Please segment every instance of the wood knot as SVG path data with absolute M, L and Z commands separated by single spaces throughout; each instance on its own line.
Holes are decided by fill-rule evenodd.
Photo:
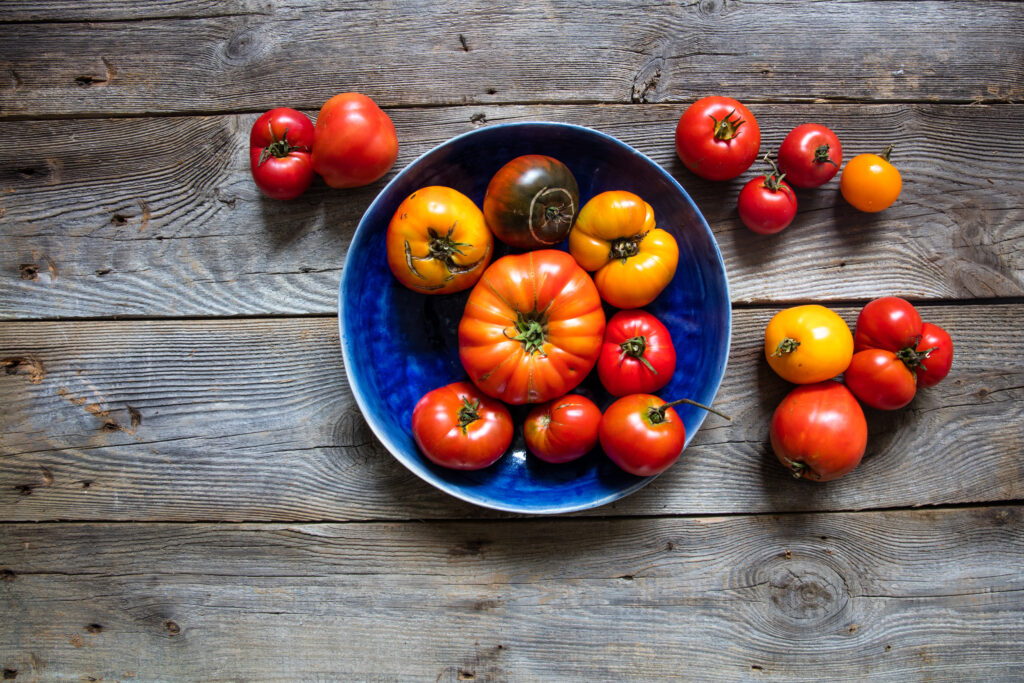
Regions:
M 97 634 L 103 632 L 103 626 L 98 623 L 91 623 L 84 627 L 85 631 L 92 634 Z
M 19 275 L 22 280 L 31 281 L 39 280 L 38 279 L 39 266 L 35 264 L 19 264 Z
M 10 582 L 15 580 L 17 576 L 15 572 L 8 568 L 0 569 L 0 581 L 6 582 Z
M 176 636 L 181 633 L 181 627 L 177 623 L 172 620 L 165 620 L 163 623 L 164 628 L 165 628 L 171 637 Z
M 223 52 L 224 62 L 233 65 L 243 65 L 257 60 L 267 47 L 268 38 L 260 25 L 247 28 L 236 34 L 225 44 Z
M 838 615 L 846 606 L 849 600 L 849 590 L 845 580 L 833 569 L 825 565 L 798 559 L 790 559 L 775 567 L 769 582 L 770 601 L 786 620 L 805 627 L 809 623 L 820 624 Z
M 33 384 L 40 384 L 46 375 L 46 370 L 44 364 L 38 359 L 31 356 L 13 356 L 0 359 L 0 366 L 7 375 L 24 374 L 28 376 L 29 381 Z
M 17 678 L 18 674 L 18 669 L 4 668 L 2 676 L 4 680 L 12 680 Z

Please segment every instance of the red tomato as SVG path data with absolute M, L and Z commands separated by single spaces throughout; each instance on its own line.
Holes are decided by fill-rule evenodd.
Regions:
M 346 188 L 363 186 L 380 179 L 393 165 L 398 155 L 398 140 L 392 120 L 370 98 L 358 93 L 342 93 L 331 98 L 322 107 L 317 118 L 312 155 L 313 169 L 321 175 L 329 187 Z
M 779 168 L 791 184 L 803 188 L 813 188 L 825 184 L 835 176 L 842 163 L 842 147 L 836 134 L 828 128 L 819 124 L 808 123 L 797 126 L 786 137 L 779 148 L 778 157 Z
M 776 173 L 773 163 L 773 172 L 751 180 L 743 187 L 738 198 L 738 212 L 743 223 L 750 229 L 760 234 L 774 234 L 784 229 L 792 222 L 797 210 L 797 200 L 792 188 Z
M 414 439 L 425 456 L 438 465 L 461 470 L 475 470 L 490 466 L 503 455 L 511 443 L 513 435 L 512 417 L 504 404 L 485 395 L 469 382 L 456 382 L 434 390 L 423 396 L 414 408 L 412 416 L 412 428 Z
M 622 469 L 637 476 L 651 476 L 662 472 L 672 465 L 681 455 L 686 437 L 685 427 L 675 410 L 659 397 L 648 394 L 633 394 L 618 399 L 606 409 L 599 426 L 599 440 L 606 455 Z
M 934 386 L 947 376 L 952 366 L 953 354 L 953 343 L 949 334 L 942 327 L 926 322 L 922 324 L 922 337 L 916 348 L 917 353 L 925 354 L 913 371 L 917 374 L 917 387 L 923 387 Z
M 884 297 L 869 302 L 861 311 L 857 319 L 854 336 L 854 351 L 858 352 L 866 349 L 877 348 L 895 352 L 908 348 L 915 348 L 921 335 L 922 321 L 916 309 L 907 301 L 898 297 Z
M 681 117 L 677 125 L 675 139 L 677 153 L 686 167 L 699 176 L 711 180 L 728 180 L 736 177 L 749 168 L 758 155 L 761 139 L 759 125 L 750 111 L 738 101 L 726 97 L 713 96 L 700 99 L 689 107 Z
M 770 427 L 770 438 L 774 454 L 784 466 L 793 472 L 794 477 L 820 481 L 834 480 L 850 472 L 860 463 L 867 445 L 867 423 L 862 409 L 848 388 L 835 381 L 829 380 L 820 383 L 801 385 L 788 394 L 774 411 Z
M 275 108 L 261 115 L 254 124 L 250 133 L 250 153 L 251 171 L 256 185 L 264 194 L 274 199 L 284 200 L 296 198 L 308 189 L 314 176 L 311 160 L 311 151 L 314 140 L 314 125 L 304 113 L 289 108 Z
M 872 407 L 883 410 L 894 410 L 904 407 L 913 399 L 916 392 L 916 377 L 914 373 L 897 353 L 883 349 L 866 349 L 855 354 L 843 377 L 847 386 L 859 400 Z
M 524 434 L 528 450 L 542 460 L 552 463 L 564 463 L 581 457 L 596 446 L 598 439 L 598 427 L 602 415 L 598 407 L 589 399 L 580 395 L 571 394 L 534 407 L 527 416 L 524 426 Z
M 597 369 L 601 384 L 614 396 L 619 397 L 634 393 L 652 393 L 662 388 L 671 380 L 676 365 L 676 354 L 669 331 L 654 315 L 642 310 L 628 310 L 615 313 L 607 323 Z

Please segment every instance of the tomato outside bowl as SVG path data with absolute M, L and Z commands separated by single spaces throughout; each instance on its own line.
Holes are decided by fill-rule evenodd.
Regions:
M 412 162 L 389 182 L 363 215 L 346 256 L 339 294 L 339 329 L 344 362 L 350 387 L 362 414 L 381 444 L 402 464 L 425 481 L 455 497 L 486 508 L 525 514 L 556 514 L 598 507 L 633 493 L 655 478 L 630 475 L 613 464 L 598 447 L 576 461 L 552 465 L 527 453 L 521 425 L 530 406 L 511 406 L 516 435 L 506 454 L 491 467 L 474 471 L 451 470 L 433 464 L 418 450 L 411 432 L 411 414 L 418 400 L 431 389 L 469 378 L 459 360 L 457 330 L 469 292 L 432 296 L 413 292 L 396 281 L 389 268 L 383 241 L 395 208 L 411 193 L 430 184 L 454 187 L 481 206 L 489 180 L 507 161 L 524 154 L 550 155 L 568 166 L 579 184 L 581 205 L 604 190 L 631 190 L 653 206 L 658 226 L 671 232 L 680 246 L 680 260 L 674 279 L 647 309 L 668 327 L 677 351 L 677 367 L 670 383 L 658 394 L 667 400 L 683 397 L 712 405 L 725 371 L 731 334 L 731 305 L 723 258 L 708 224 L 682 186 L 648 157 L 608 134 L 572 124 L 539 122 L 493 124 L 452 138 Z M 591 397 L 603 411 L 614 400 L 601 386 L 595 369 L 575 392 Z M 686 426 L 688 446 L 706 417 L 705 410 L 683 404 L 675 409 Z M 495 260 L 510 250 L 496 242 Z

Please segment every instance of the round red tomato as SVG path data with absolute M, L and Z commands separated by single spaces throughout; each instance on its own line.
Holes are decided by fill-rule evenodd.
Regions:
M 551 157 L 542 155 L 525 155 L 516 158 L 506 164 L 493 176 L 488 185 L 483 204 L 483 212 L 488 226 L 499 240 L 513 247 L 521 249 L 533 249 L 552 246 L 564 240 L 569 233 L 580 205 L 578 185 L 571 171 L 561 162 Z
M 719 96 L 711 96 L 700 99 L 689 107 L 680 118 L 676 128 L 675 143 L 678 156 L 690 171 L 708 180 L 728 180 L 736 177 L 749 168 L 758 155 L 761 139 L 759 125 L 750 111 L 735 99 Z
M 596 446 L 598 439 L 598 428 L 602 415 L 598 407 L 589 399 L 580 395 L 571 394 L 537 406 L 530 411 L 524 424 L 524 434 L 528 450 L 540 459 L 552 463 L 564 463 L 581 457 Z
M 679 458 L 685 444 L 686 432 L 684 424 L 674 409 L 659 397 L 648 394 L 633 394 L 618 399 L 606 409 L 599 426 L 599 440 L 606 455 L 622 469 L 637 476 L 650 476 L 663 472 Z
M 953 358 L 953 343 L 949 334 L 942 328 L 926 321 L 922 326 L 922 337 L 915 350 L 920 354 L 924 354 L 914 371 L 917 376 L 917 387 L 931 387 L 938 383 L 947 376 L 951 369 Z
M 774 411 L 770 426 L 770 438 L 774 454 L 784 466 L 793 472 L 794 477 L 820 481 L 834 480 L 850 472 L 860 463 L 867 445 L 867 423 L 862 409 L 848 388 L 835 381 L 829 380 L 820 383 L 801 385 L 788 394 Z
M 254 124 L 250 133 L 250 158 L 252 175 L 257 186 L 265 195 L 274 199 L 285 200 L 296 198 L 309 188 L 314 176 L 311 160 L 311 151 L 314 140 L 314 125 L 304 113 L 289 108 L 275 108 L 261 115 Z
M 598 375 L 605 389 L 614 396 L 619 397 L 634 393 L 652 393 L 664 387 L 671 379 L 675 369 L 676 355 L 669 331 L 654 315 L 642 310 L 628 310 L 615 313 L 607 323 L 600 355 L 597 364 Z
M 420 399 L 412 413 L 412 429 L 414 440 L 427 458 L 441 466 L 463 470 L 475 470 L 490 466 L 503 455 L 511 443 L 513 435 L 512 419 L 508 410 L 502 403 L 483 394 L 470 382 L 456 382 L 429 392 Z
M 598 357 L 606 323 L 600 296 L 593 281 L 568 253 L 556 250 L 537 250 L 503 257 L 490 265 L 470 293 L 458 330 L 460 360 L 473 382 L 486 394 L 512 404 L 541 403 L 566 394 L 576 387 L 592 369 Z
M 738 198 L 738 212 L 743 223 L 750 229 L 760 234 L 774 234 L 786 228 L 794 219 L 797 209 L 797 199 L 791 187 L 777 173 L 773 172 L 751 180 L 742 189 Z
M 916 392 L 916 377 L 914 373 L 896 352 L 876 348 L 856 352 L 844 375 L 844 380 L 847 386 L 857 398 L 867 405 L 880 410 L 894 410 L 904 407 L 913 399 Z
M 912 349 L 916 347 L 922 333 L 922 321 L 920 315 L 911 303 L 899 297 L 884 297 L 869 302 L 861 311 L 857 320 L 854 335 L 854 351 L 858 352 L 867 349 L 877 348 L 896 352 L 908 348 Z
M 786 137 L 779 148 L 778 157 L 778 167 L 792 185 L 803 188 L 812 188 L 821 186 L 833 178 L 839 170 L 842 163 L 842 147 L 836 134 L 828 128 L 819 124 L 808 123 L 797 126 Z
M 398 155 L 398 140 L 392 120 L 370 98 L 358 93 L 342 93 L 331 98 L 321 108 L 317 118 L 312 155 L 313 169 L 321 175 L 329 187 L 346 188 L 363 186 L 380 179 L 393 165 Z

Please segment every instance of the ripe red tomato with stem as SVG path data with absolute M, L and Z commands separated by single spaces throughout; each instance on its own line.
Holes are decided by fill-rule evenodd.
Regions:
M 898 297 L 883 297 L 867 303 L 858 315 L 854 335 L 854 351 L 858 352 L 866 349 L 875 348 L 884 349 L 895 352 L 908 348 L 916 348 L 922 334 L 922 320 L 917 310 L 910 302 Z
M 508 409 L 503 403 L 484 394 L 470 382 L 456 382 L 428 392 L 419 400 L 412 413 L 412 431 L 415 442 L 426 457 L 436 464 L 453 469 L 468 470 L 484 469 L 500 459 L 511 443 L 513 435 L 513 423 Z
M 314 140 L 314 125 L 304 113 L 288 108 L 275 108 L 264 113 L 255 122 L 250 132 L 250 155 L 251 171 L 255 184 L 267 196 L 274 199 L 285 200 L 296 198 L 306 191 L 315 177 L 311 159 L 311 151 Z
M 328 186 L 335 188 L 348 188 L 364 186 L 378 180 L 393 166 L 398 154 L 398 139 L 392 121 L 371 98 L 358 93 L 341 93 L 331 98 L 322 106 L 317 117 L 312 155 L 313 169 L 323 177 Z
M 523 429 L 528 450 L 542 460 L 552 463 L 563 463 L 577 459 L 593 449 L 598 441 L 598 428 L 602 415 L 596 404 L 586 397 L 576 394 L 571 394 L 536 406 L 528 413 Z
M 761 139 L 759 125 L 750 110 L 735 99 L 721 96 L 711 96 L 700 99 L 688 107 L 677 123 L 675 142 L 677 154 L 687 168 L 699 176 L 709 180 L 719 181 L 735 178 L 748 169 L 758 155 Z
M 808 123 L 795 127 L 784 139 L 778 151 L 778 164 L 781 171 L 792 185 L 803 188 L 812 188 L 821 186 L 833 178 L 839 170 L 842 163 L 842 147 L 838 138 L 834 132 L 821 124 Z
M 743 223 L 750 229 L 760 234 L 774 234 L 786 228 L 793 220 L 797 211 L 797 201 L 794 191 L 783 179 L 786 174 L 780 174 L 773 161 L 766 155 L 763 159 L 771 165 L 772 170 L 764 175 L 749 181 L 740 192 L 738 199 L 738 212 Z
M 938 383 L 948 375 L 951 369 L 953 357 L 953 343 L 951 337 L 943 328 L 925 321 L 922 325 L 921 341 L 916 345 L 916 351 L 925 354 L 913 371 L 917 376 L 917 387 L 931 387 Z
M 895 410 L 906 406 L 915 396 L 917 387 L 916 376 L 901 354 L 883 349 L 868 349 L 854 354 L 851 364 L 844 374 L 844 380 L 847 386 L 859 400 L 871 407 L 882 410 Z
M 697 406 L 731 420 L 719 411 L 688 399 L 666 402 L 655 395 L 639 393 L 619 398 L 606 409 L 599 425 L 599 440 L 606 455 L 623 470 L 637 476 L 651 476 L 663 472 L 679 458 L 685 445 L 686 433 L 685 426 L 673 407 L 683 403 Z
M 614 396 L 619 397 L 634 393 L 652 393 L 664 387 L 671 380 L 676 364 L 676 352 L 668 329 L 654 315 L 639 309 L 617 311 L 608 321 L 597 365 L 598 376 L 605 389 Z
M 828 380 L 823 382 L 798 386 L 786 396 L 775 410 L 770 425 L 770 439 L 775 456 L 795 477 L 824 482 L 840 478 L 854 469 L 861 461 L 867 446 L 867 425 L 863 410 L 850 390 L 839 382 Z

